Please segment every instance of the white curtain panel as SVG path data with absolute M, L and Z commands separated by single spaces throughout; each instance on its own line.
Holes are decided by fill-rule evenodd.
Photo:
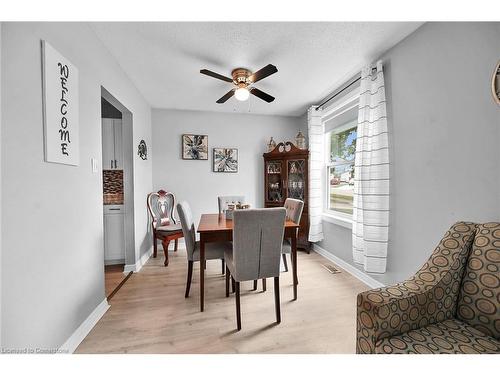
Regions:
M 389 157 L 387 123 L 386 103 L 382 62 L 378 60 L 375 71 L 369 66 L 363 69 L 361 75 L 360 95 L 358 121 L 355 163 L 354 192 L 352 237 L 354 262 L 362 264 L 366 272 L 381 273 L 386 272 L 386 264 L 388 241 L 389 217 Z
M 322 122 L 322 110 L 316 110 L 316 106 L 308 109 L 308 127 L 309 149 L 310 154 L 309 159 L 309 218 L 310 222 L 309 235 L 309 242 L 317 242 L 323 240 L 322 215 L 323 211 L 322 174 L 324 171 L 324 126 Z

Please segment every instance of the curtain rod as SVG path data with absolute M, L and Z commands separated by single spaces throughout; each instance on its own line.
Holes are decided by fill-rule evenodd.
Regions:
M 357 82 L 361 80 L 361 76 L 358 77 L 345 86 L 340 90 L 334 94 L 329 98 L 325 100 L 316 107 L 316 111 L 317 111 L 324 105 L 329 102 Z M 374 67 L 372 68 L 372 72 L 378 68 Z

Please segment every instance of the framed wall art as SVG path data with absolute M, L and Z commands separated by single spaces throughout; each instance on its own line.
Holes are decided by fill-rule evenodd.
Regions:
M 234 148 L 213 148 L 213 172 L 221 172 L 234 173 L 238 172 L 238 149 Z
M 208 136 L 206 135 L 182 134 L 182 159 L 187 160 L 208 160 Z

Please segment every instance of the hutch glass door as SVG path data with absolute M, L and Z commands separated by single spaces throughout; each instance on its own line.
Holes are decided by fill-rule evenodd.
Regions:
M 266 179 L 267 183 L 266 190 L 266 200 L 269 202 L 274 202 L 278 203 L 284 201 L 283 187 L 284 180 L 285 178 L 283 169 L 283 165 L 282 161 L 278 160 L 266 161 Z
M 305 160 L 288 160 L 287 163 L 288 180 L 287 183 L 287 197 L 296 199 L 303 200 L 305 196 L 306 182 L 306 176 L 305 172 L 306 168 Z

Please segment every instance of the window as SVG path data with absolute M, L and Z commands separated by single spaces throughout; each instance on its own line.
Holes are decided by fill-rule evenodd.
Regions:
M 324 184 L 324 212 L 323 219 L 330 222 L 347 228 L 351 228 L 352 223 L 354 192 L 355 157 L 356 151 L 360 88 L 359 83 L 350 87 L 349 91 L 338 97 L 322 112 L 322 122 L 325 134 L 324 145 L 325 145 L 324 154 L 325 172 L 323 176 Z
M 357 117 L 336 127 L 326 134 L 326 142 L 329 149 L 329 153 L 327 153 L 327 200 L 327 210 L 351 216 L 353 211 L 354 173 L 355 154 L 357 134 Z

